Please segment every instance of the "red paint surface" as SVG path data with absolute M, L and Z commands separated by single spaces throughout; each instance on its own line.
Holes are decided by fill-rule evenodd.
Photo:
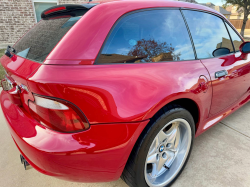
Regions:
M 207 68 L 211 76 L 212 83 L 213 89 L 213 97 L 212 101 L 211 112 L 210 110 L 211 115 L 215 115 L 219 113 L 226 108 L 240 101 L 241 97 L 242 97 L 248 93 L 250 86 L 249 79 L 250 81 L 250 60 L 249 56 L 245 61 L 240 58 L 236 58 L 234 54 L 228 56 L 217 58 L 202 60 L 202 62 Z M 222 70 L 227 70 L 228 74 L 227 76 L 220 78 L 215 78 L 215 73 Z
M 23 107 L 19 107 L 11 103 L 5 90 L 1 94 L 1 105 L 13 138 L 21 152 L 34 168 L 43 173 L 63 179 L 82 182 L 102 182 L 115 180 L 119 178 L 135 143 L 151 117 L 155 115 L 162 107 L 171 102 L 180 99 L 187 99 L 196 103 L 199 111 L 199 120 L 196 124 L 197 128 L 196 137 L 250 100 L 248 83 L 249 77 L 249 59 L 241 60 L 233 55 L 226 57 L 216 58 L 208 60 L 198 60 L 178 62 L 173 62 L 130 64 L 93 65 L 100 49 L 108 33 L 116 21 L 124 14 L 136 10 L 157 7 L 179 7 L 199 9 L 216 12 L 203 6 L 172 1 L 116 1 L 98 5 L 90 10 L 66 35 L 52 51 L 43 64 L 38 63 L 18 57 L 10 59 L 5 56 L 0 59 L 10 78 L 16 81 L 18 85 L 25 84 L 30 92 L 22 91 L 20 95 Z M 85 115 L 90 123 L 90 129 L 77 133 L 65 134 L 52 131 L 39 124 L 30 116 L 28 108 L 28 100 L 34 100 L 32 93 L 64 99 L 76 105 Z M 221 70 L 227 70 L 230 74 L 223 79 L 214 79 L 214 73 Z M 215 102 L 221 102 L 218 107 Z
M 42 173 L 52 175 L 56 177 L 80 182 L 109 181 L 118 179 L 129 155 L 140 133 L 149 121 L 118 124 L 112 124 L 92 125 L 90 129 L 81 133 L 66 134 L 55 132 L 42 126 L 31 117 L 24 109 L 12 104 L 8 98 L 8 94 L 4 91 L 1 92 L 1 106 L 7 121 L 10 126 L 10 132 L 18 147 L 22 152 L 24 157 L 28 159 L 32 165 Z
M 75 66 L 70 67 L 66 66 L 46 65 L 40 67 L 29 79 L 29 87 L 35 93 L 42 95 L 51 96 L 67 100 L 77 105 L 84 113 L 91 124 L 104 123 L 109 123 L 135 121 L 140 121 L 151 118 L 156 112 L 166 104 L 176 99 L 183 98 L 191 99 L 203 106 L 199 111 L 207 117 L 210 107 L 210 102 L 212 95 L 211 85 L 206 94 L 200 89 L 199 80 L 200 75 L 210 76 L 207 71 L 199 60 L 196 61 L 174 62 L 162 63 L 128 64 L 110 65 L 97 65 Z

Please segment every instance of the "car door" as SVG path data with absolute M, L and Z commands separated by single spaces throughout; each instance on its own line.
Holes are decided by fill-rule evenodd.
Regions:
M 249 59 L 243 61 L 240 57 L 239 47 L 243 42 L 241 38 L 235 32 L 229 24 L 223 19 L 215 15 L 199 11 L 183 10 L 187 22 L 192 36 L 196 51 L 197 56 L 209 71 L 211 78 L 213 90 L 213 94 L 212 103 L 209 116 L 218 114 L 223 110 L 239 101 L 247 92 L 250 85 L 248 80 L 250 67 Z

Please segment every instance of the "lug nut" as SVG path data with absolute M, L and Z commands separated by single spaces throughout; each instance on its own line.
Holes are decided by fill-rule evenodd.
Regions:
M 165 146 L 168 148 L 170 148 L 171 147 L 171 143 L 169 143 Z
M 165 154 L 164 152 L 162 155 L 163 158 L 166 158 L 167 156 L 166 152 Z
M 156 157 L 157 160 L 159 160 L 159 154 L 157 154 Z

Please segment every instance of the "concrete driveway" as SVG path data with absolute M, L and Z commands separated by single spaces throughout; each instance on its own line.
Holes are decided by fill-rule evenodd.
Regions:
M 213 127 L 205 133 L 195 139 L 194 148 L 191 157 L 187 166 L 182 174 L 172 187 L 205 187 L 209 186 L 214 187 L 250 187 L 250 102 L 222 122 Z M 127 185 L 120 179 L 116 181 L 108 183 L 98 183 L 94 184 L 74 183 L 60 180 L 41 174 L 34 169 L 32 169 L 25 171 L 23 165 L 20 164 L 19 153 L 10 135 L 1 110 L 0 113 L 0 163 L 0 186 L 5 187 L 13 187 L 17 186 L 36 187 L 44 186 L 45 187 L 54 187 L 58 186 L 62 187 L 66 186 L 74 187 L 78 186 L 85 187 L 126 187 Z

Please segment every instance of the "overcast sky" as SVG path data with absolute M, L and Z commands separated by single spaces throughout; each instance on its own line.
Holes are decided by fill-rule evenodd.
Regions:
M 216 5 L 222 6 L 224 1 L 222 3 L 222 0 L 195 0 L 199 3 L 204 3 L 211 2 Z

